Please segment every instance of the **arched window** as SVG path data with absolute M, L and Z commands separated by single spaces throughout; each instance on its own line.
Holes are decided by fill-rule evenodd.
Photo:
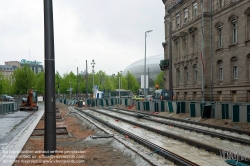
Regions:
M 223 64 L 222 60 L 218 60 L 217 62 L 218 66 L 218 69 L 219 81 L 223 81 Z
M 193 67 L 193 84 L 195 85 L 198 81 L 198 75 L 197 64 L 194 64 Z
M 223 0 L 218 0 L 218 8 L 221 8 L 223 5 Z
M 231 26 L 231 33 L 229 33 L 230 37 L 231 37 L 231 41 L 230 43 L 234 45 L 235 44 L 237 43 L 237 38 L 238 28 L 237 30 L 238 26 L 237 28 L 238 17 L 234 15 L 231 15 L 228 20 L 230 22 Z
M 184 85 L 187 86 L 189 78 L 188 68 L 186 65 L 184 68 Z
M 192 41 L 193 53 L 197 52 L 196 51 L 196 40 L 195 35 L 192 35 Z
M 233 43 L 234 44 L 238 43 L 237 42 L 237 20 L 236 19 L 232 20 L 231 24 L 232 22 L 232 31 L 233 39 L 232 37 Z
M 180 84 L 180 69 L 178 67 L 176 70 L 176 80 L 177 88 Z
M 230 77 L 234 80 L 237 80 L 238 79 L 238 75 L 239 71 L 238 73 L 238 68 L 237 59 L 238 61 L 237 57 L 233 56 L 235 57 L 233 57 L 230 59 L 231 61 L 232 77 Z
M 218 33 L 218 48 L 222 48 L 222 26 L 218 26 L 220 27 L 217 27 Z
M 250 11 L 247 16 L 247 31 L 248 39 L 250 39 Z
M 249 53 L 246 58 L 246 79 L 249 80 L 250 78 L 250 53 Z
M 196 1 L 193 5 L 193 18 L 194 20 L 197 16 L 197 5 Z
M 177 58 L 175 59 L 180 60 L 179 51 L 179 43 L 177 41 L 175 44 L 175 49 L 177 57 Z
M 246 16 L 246 40 L 250 40 L 250 8 L 249 6 L 245 12 L 244 12 Z

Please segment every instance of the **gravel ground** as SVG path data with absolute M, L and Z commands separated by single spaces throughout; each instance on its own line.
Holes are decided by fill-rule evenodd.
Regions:
M 92 128 L 85 124 L 75 116 L 69 113 L 68 108 L 65 104 L 57 103 L 57 107 L 60 113 L 57 113 L 57 116 L 62 116 L 63 120 L 57 120 L 57 127 L 65 126 L 70 135 L 66 136 L 57 136 L 57 154 L 53 156 L 49 156 L 47 157 L 43 155 L 44 145 L 44 136 L 31 136 L 22 150 L 15 162 L 14 166 L 33 165 L 65 165 L 78 166 L 76 165 L 91 166 L 131 166 L 138 165 L 130 154 L 126 154 L 114 145 L 110 139 L 103 141 L 91 141 L 90 136 L 95 134 L 95 132 Z M 44 128 L 44 120 L 41 120 L 35 129 L 40 129 Z

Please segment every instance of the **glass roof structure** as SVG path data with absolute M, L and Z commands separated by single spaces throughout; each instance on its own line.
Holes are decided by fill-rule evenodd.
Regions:
M 160 60 L 162 60 L 164 59 L 164 55 L 162 54 L 158 55 L 152 56 L 146 58 L 146 74 L 148 75 L 149 72 L 149 77 L 151 80 L 155 80 L 158 74 L 161 72 L 159 64 L 160 64 Z M 144 58 L 142 59 L 137 61 L 133 63 L 127 67 L 123 70 L 123 75 L 126 75 L 128 71 L 138 80 L 142 79 L 141 78 L 141 75 L 144 75 Z

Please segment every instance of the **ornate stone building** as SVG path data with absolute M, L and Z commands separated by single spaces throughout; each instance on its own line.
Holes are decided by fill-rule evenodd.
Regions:
M 250 102 L 250 0 L 163 0 L 165 7 L 165 42 L 163 43 L 164 51 L 164 57 L 167 62 L 169 55 L 170 49 L 172 54 L 172 77 L 175 96 L 180 100 L 202 100 L 202 85 L 204 85 L 204 95 L 205 101 L 222 101 L 245 102 Z M 165 69 L 165 77 L 168 78 L 169 69 Z M 168 88 L 168 81 L 165 82 L 166 88 Z M 202 75 L 204 79 L 202 83 Z M 170 48 L 170 41 L 172 46 Z M 203 49 L 203 56 L 201 54 Z M 202 31 L 203 24 L 203 32 Z

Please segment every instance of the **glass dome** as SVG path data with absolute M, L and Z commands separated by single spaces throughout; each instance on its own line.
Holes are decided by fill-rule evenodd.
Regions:
M 162 60 L 164 59 L 164 55 L 162 54 L 158 55 L 152 56 L 146 58 L 146 72 L 147 76 L 149 73 L 149 79 L 152 81 L 154 81 L 159 73 L 161 72 L 159 64 L 160 64 L 160 60 Z M 127 67 L 123 70 L 124 75 L 126 75 L 128 71 L 135 77 L 140 84 L 141 75 L 144 75 L 144 58 L 142 59 L 137 61 L 133 63 Z M 150 81 L 149 85 L 152 86 L 152 84 Z

